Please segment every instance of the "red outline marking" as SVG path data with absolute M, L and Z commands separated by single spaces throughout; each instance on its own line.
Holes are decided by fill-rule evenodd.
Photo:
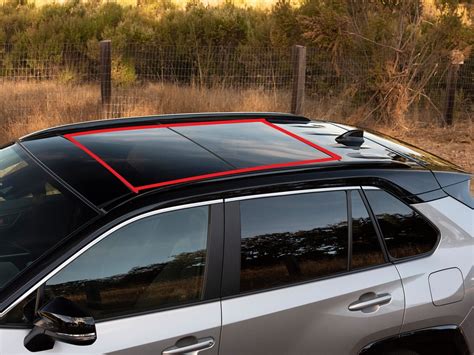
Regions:
M 94 159 L 120 180 L 123 183 L 133 192 L 138 193 L 139 191 L 138 189 L 131 184 L 122 176 L 114 169 L 98 156 L 86 147 L 77 141 L 72 135 L 68 134 L 69 135 L 65 135 L 65 137 L 82 150 Z
M 70 141 L 99 163 L 116 177 L 134 193 L 138 193 L 143 190 L 200 180 L 262 170 L 272 169 L 316 163 L 340 160 L 340 156 L 293 133 L 271 123 L 264 119 L 253 119 L 251 120 L 239 120 L 217 121 L 196 122 L 165 124 L 143 126 L 134 126 L 103 129 L 74 133 L 64 135 L 64 137 Z M 254 123 L 259 122 L 264 124 L 306 144 L 329 156 L 330 157 L 310 160 L 306 160 L 284 163 L 266 165 L 247 168 L 235 169 L 221 172 L 205 174 L 141 186 L 134 186 L 101 158 L 75 139 L 75 137 L 95 134 L 134 130 L 151 129 L 175 127 L 227 124 L 246 123 Z

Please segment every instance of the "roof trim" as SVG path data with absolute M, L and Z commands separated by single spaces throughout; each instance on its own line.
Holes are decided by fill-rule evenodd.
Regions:
M 113 119 L 89 121 L 58 126 L 35 132 L 20 138 L 20 141 L 26 141 L 73 133 L 83 131 L 143 125 L 157 125 L 184 122 L 194 122 L 217 121 L 241 119 L 250 120 L 258 118 L 263 118 L 277 122 L 310 122 L 311 120 L 306 117 L 287 113 L 273 112 L 211 112 L 207 113 L 193 113 L 173 114 L 132 117 Z
M 190 182 L 246 173 L 251 172 L 311 164 L 342 160 L 340 156 L 296 134 L 275 125 L 263 118 L 256 119 L 234 120 L 215 121 L 175 123 L 156 125 L 120 127 L 93 130 L 67 134 L 63 136 L 70 141 L 100 164 L 124 184 L 128 188 L 133 192 L 137 194 L 141 191 L 167 186 Z M 194 176 L 140 186 L 135 186 L 132 184 L 100 157 L 78 141 L 76 137 L 87 135 L 122 131 L 152 129 L 192 126 L 215 125 L 229 124 L 250 123 L 253 122 L 260 122 L 276 130 L 312 147 L 329 156 L 326 158 L 322 158 L 274 164 L 264 165 L 253 167 L 230 170 Z

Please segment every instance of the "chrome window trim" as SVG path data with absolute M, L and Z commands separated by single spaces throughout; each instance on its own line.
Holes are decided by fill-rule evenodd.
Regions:
M 0 318 L 4 317 L 11 310 L 22 301 L 30 295 L 39 287 L 58 273 L 82 254 L 107 237 L 118 230 L 126 226 L 142 219 L 156 215 L 174 211 L 196 207 L 207 206 L 222 203 L 224 203 L 224 199 L 217 199 L 194 203 L 169 207 L 148 212 L 134 217 L 117 225 L 104 233 L 79 250 L 39 281 L 21 296 L 13 302 L 2 312 L 0 312 Z
M 302 194 L 322 192 L 336 191 L 359 190 L 361 189 L 366 190 L 380 190 L 379 188 L 371 186 L 341 186 L 343 187 L 338 187 L 318 188 L 302 190 L 295 190 L 280 192 L 262 194 L 242 196 L 224 199 L 225 202 L 231 202 L 262 198 L 282 196 Z

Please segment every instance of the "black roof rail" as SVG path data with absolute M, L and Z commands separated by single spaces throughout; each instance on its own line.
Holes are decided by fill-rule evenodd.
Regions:
M 47 129 L 30 134 L 20 138 L 20 141 L 27 141 L 54 136 L 83 131 L 140 125 L 149 125 L 167 123 L 208 121 L 246 119 L 266 119 L 273 122 L 280 123 L 310 122 L 311 120 L 303 116 L 295 115 L 287 113 L 271 112 L 213 112 L 209 113 L 197 113 L 175 114 L 158 115 L 112 119 L 91 121 L 64 125 Z

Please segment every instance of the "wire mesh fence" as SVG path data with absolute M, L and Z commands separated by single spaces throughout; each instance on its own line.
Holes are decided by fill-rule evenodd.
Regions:
M 23 122 L 31 126 L 31 121 L 49 120 L 47 125 L 92 119 L 174 112 L 209 111 L 238 111 L 255 110 L 288 111 L 290 106 L 292 86 L 296 78 L 294 53 L 292 48 L 259 48 L 243 46 L 239 47 L 153 46 L 132 45 L 122 48 L 112 46 L 110 69 L 112 90 L 110 101 L 103 105 L 101 95 L 103 76 L 98 41 L 82 46 L 18 47 L 0 46 L 0 123 Z M 396 68 L 387 82 L 378 79 L 387 76 L 387 60 L 378 63 L 368 60 L 365 53 L 356 56 L 334 59 L 331 55 L 316 48 L 307 48 L 305 76 L 305 100 L 304 113 L 314 117 L 341 119 L 358 114 L 371 103 L 372 107 L 378 105 L 395 90 L 410 96 L 407 100 L 409 115 L 415 114 L 422 118 L 442 119 L 448 95 L 448 76 L 453 67 L 448 56 L 425 68 L 418 68 L 416 63 L 410 68 Z M 474 60 L 467 59 L 456 67 L 454 114 L 459 119 L 472 119 L 474 111 Z

